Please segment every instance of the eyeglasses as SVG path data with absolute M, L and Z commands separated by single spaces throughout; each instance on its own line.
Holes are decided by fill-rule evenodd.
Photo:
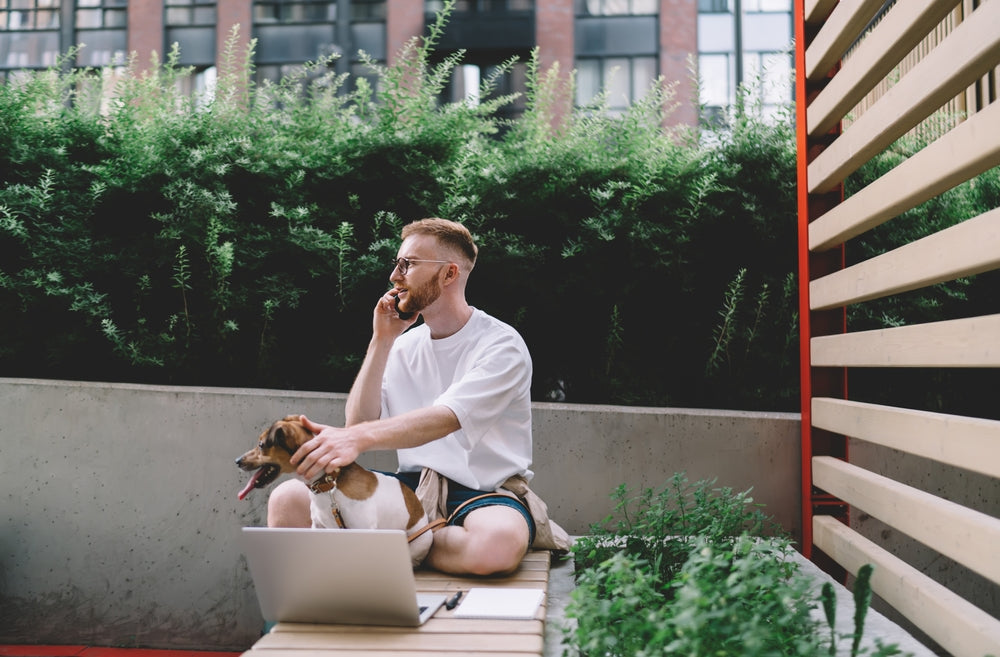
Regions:
M 427 262 L 448 264 L 452 261 L 435 260 L 413 259 L 401 257 L 392 261 L 393 265 L 393 269 L 398 269 L 401 275 L 407 275 L 408 270 L 412 264 L 422 262 Z

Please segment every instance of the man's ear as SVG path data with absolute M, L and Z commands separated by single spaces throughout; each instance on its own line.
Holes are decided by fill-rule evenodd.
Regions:
M 445 272 L 445 280 L 446 284 L 454 281 L 458 279 L 460 270 L 457 264 L 450 262 Z

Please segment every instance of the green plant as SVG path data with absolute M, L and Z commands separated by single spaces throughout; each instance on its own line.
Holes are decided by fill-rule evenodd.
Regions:
M 752 501 L 746 493 L 737 494 L 704 480 L 691 486 L 680 472 L 658 493 L 648 490 L 631 499 L 622 485 L 614 493 L 616 522 L 610 518 L 594 526 L 592 534 L 578 539 L 573 549 L 577 569 L 577 586 L 565 613 L 574 622 L 564 627 L 564 655 L 649 657 L 654 655 L 785 656 L 814 657 L 824 651 L 836 655 L 838 637 L 835 630 L 836 598 L 831 584 L 815 592 L 812 579 L 800 573 L 787 537 L 761 535 L 768 523 L 759 509 L 748 508 Z M 870 597 L 870 565 L 860 570 L 855 587 L 855 630 L 852 636 L 852 657 L 868 652 L 860 644 Z M 871 653 L 880 657 L 898 654 L 898 647 L 877 642 Z M 829 630 L 828 641 L 814 610 L 818 603 L 824 609 Z
M 874 569 L 873 564 L 864 564 L 858 571 L 853 588 L 854 610 L 854 631 L 847 636 L 851 639 L 850 657 L 857 657 L 865 654 L 869 651 L 862 648 L 861 643 L 864 633 L 865 620 L 871 603 L 872 591 L 870 579 Z M 836 655 L 838 648 L 838 637 L 835 626 L 836 616 L 836 595 L 833 583 L 827 582 L 821 587 L 820 598 L 829 631 L 830 640 L 827 651 L 829 655 Z M 876 637 L 874 648 L 871 652 L 872 657 L 888 657 L 903 654 L 896 644 L 885 644 Z
M 703 541 L 712 546 L 729 546 L 745 533 L 760 535 L 780 533 L 780 528 L 755 504 L 749 490 L 738 493 L 727 487 L 715 487 L 715 480 L 701 480 L 691 484 L 684 473 L 678 472 L 658 491 L 648 488 L 633 496 L 625 485 L 617 487 L 612 496 L 615 503 L 613 513 L 591 527 L 590 533 L 576 541 L 573 550 L 577 569 L 584 569 L 600 563 L 613 554 L 622 551 L 657 567 L 659 578 L 668 583 L 685 559 L 694 542 Z
M 525 62 L 508 61 L 483 80 L 479 105 L 439 98 L 462 55 L 439 57 L 434 48 L 448 15 L 446 10 L 429 27 L 427 38 L 406 44 L 391 66 L 370 60 L 371 76 L 336 75 L 329 58 L 307 63 L 278 82 L 252 83 L 253 47 L 239 53 L 231 34 L 215 94 L 190 97 L 180 92 L 191 73 L 175 48 L 146 72 L 130 61 L 124 70 L 73 70 L 72 55 L 51 70 L 20 76 L 0 86 L 0 307 L 9 319 L 0 329 L 0 367 L 6 375 L 342 391 L 349 389 L 369 337 L 371 301 L 383 292 L 402 224 L 434 214 L 466 222 L 482 247 L 469 291 L 470 302 L 518 328 L 533 354 L 533 398 L 574 402 L 771 410 L 798 409 L 795 155 L 792 121 L 770 121 L 749 102 L 703 133 L 663 128 L 673 101 L 671 81 L 657 80 L 640 102 L 614 116 L 601 95 L 587 107 L 569 108 L 574 76 L 541 65 L 537 51 Z M 851 320 L 856 326 L 947 317 L 968 302 L 978 315 L 996 312 L 995 277 L 982 276 L 860 307 Z M 924 405 L 990 417 L 997 412 L 988 371 L 942 373 L 928 386 L 908 371 L 887 386 L 852 372 L 853 391 L 926 400 Z M 887 223 L 885 243 L 998 204 L 1000 180 L 995 169 L 908 218 Z M 524 98 L 496 90 L 507 73 L 528 78 Z M 891 165 L 891 152 L 860 175 Z M 881 249 L 883 235 L 874 232 L 866 243 Z

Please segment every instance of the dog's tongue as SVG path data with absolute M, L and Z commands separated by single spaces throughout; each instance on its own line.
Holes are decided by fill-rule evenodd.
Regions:
M 255 486 L 264 469 L 262 468 L 255 471 L 246 485 L 238 494 L 238 499 L 243 500 Z

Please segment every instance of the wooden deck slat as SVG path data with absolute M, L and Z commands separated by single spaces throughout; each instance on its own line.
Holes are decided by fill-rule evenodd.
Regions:
M 363 655 L 363 657 L 427 657 L 429 653 L 425 651 L 401 650 L 365 650 L 360 652 L 356 650 L 342 650 L 334 648 L 327 649 L 291 650 L 284 649 L 261 651 L 251 657 L 340 657 L 344 655 Z M 497 646 L 495 650 L 459 651 L 451 651 L 447 653 L 448 657 L 524 657 L 528 653 L 507 651 L 504 646 Z
M 548 582 L 548 569 L 544 570 L 527 570 L 510 577 L 462 578 L 451 576 L 441 573 L 422 573 L 416 577 L 418 589 L 424 584 L 431 585 L 450 584 L 455 583 L 463 586 L 478 583 L 483 586 L 499 587 L 508 586 L 522 587 L 527 586 L 534 586 L 538 588 L 544 588 L 544 583 Z
M 396 632 L 390 633 L 361 629 L 335 634 L 323 633 L 270 633 L 261 638 L 254 646 L 252 652 L 257 653 L 272 649 L 299 650 L 303 649 L 372 650 L 421 650 L 426 652 L 471 651 L 491 650 L 501 643 L 504 651 L 540 654 L 544 643 L 542 635 L 513 633 L 506 635 L 501 639 L 494 635 L 470 631 L 447 633 Z
M 418 628 L 410 628 L 395 626 L 367 626 L 374 632 L 407 633 L 411 632 L 430 633 L 453 633 L 467 629 L 471 619 L 455 618 L 452 613 L 442 609 L 437 615 Z M 544 624 L 541 619 L 529 620 L 483 619 L 477 621 L 477 631 L 485 634 L 520 633 L 532 633 L 543 634 Z M 292 623 L 280 623 L 271 630 L 270 634 L 285 633 L 339 634 L 359 631 L 359 625 L 323 625 Z
M 547 599 L 540 606 L 533 620 L 481 619 L 455 618 L 454 612 L 442 608 L 422 626 L 415 628 L 388 626 L 327 625 L 280 623 L 245 653 L 243 657 L 335 657 L 352 654 L 368 657 L 427 657 L 433 655 L 459 656 L 514 657 L 542 656 Z M 459 590 L 467 591 L 473 587 L 515 587 L 547 589 L 551 554 L 544 551 L 528 552 L 517 572 L 507 577 L 461 577 L 435 571 L 421 570 L 414 573 L 418 592 L 452 593 Z

